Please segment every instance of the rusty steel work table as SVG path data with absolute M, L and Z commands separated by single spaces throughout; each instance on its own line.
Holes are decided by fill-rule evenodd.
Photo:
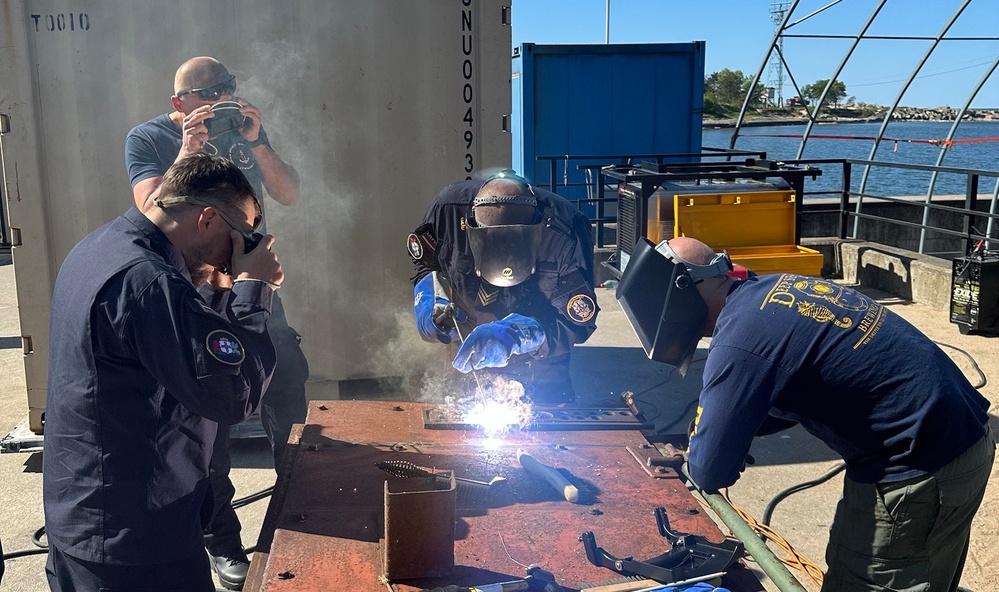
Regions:
M 455 572 L 445 578 L 393 582 L 392 590 L 404 592 L 453 584 L 473 586 L 523 578 L 527 564 L 536 564 L 553 573 L 561 586 L 574 590 L 583 582 L 601 582 L 623 577 L 615 572 L 590 564 L 579 538 L 583 531 L 592 531 L 599 545 L 615 556 L 647 560 L 668 551 L 670 545 L 658 532 L 653 509 L 663 506 L 674 530 L 704 536 L 714 542 L 723 541 L 723 535 L 670 467 L 647 468 L 646 457 L 659 455 L 638 430 L 558 431 L 513 431 L 493 440 L 476 431 L 424 429 L 424 404 L 380 401 L 311 401 L 306 424 L 294 427 L 285 465 L 268 508 L 244 591 L 324 590 L 389 591 L 381 580 L 384 518 L 384 484 L 389 475 L 375 467 L 376 462 L 394 460 L 454 471 L 456 476 L 486 481 L 502 475 L 508 482 L 487 505 L 457 503 L 454 549 Z M 540 461 L 566 470 L 581 493 L 578 504 L 568 503 L 551 485 L 524 471 L 516 457 L 520 447 Z M 727 574 L 722 584 L 734 592 L 762 591 L 763 587 L 749 570 L 737 564 Z

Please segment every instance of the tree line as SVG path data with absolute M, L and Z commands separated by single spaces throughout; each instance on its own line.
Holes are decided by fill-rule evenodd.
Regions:
M 739 70 L 731 70 L 727 68 L 704 77 L 704 110 L 706 114 L 726 114 L 741 107 L 752 83 L 752 77 L 744 74 Z M 759 82 L 753 87 L 749 105 L 756 107 L 765 106 L 774 107 L 799 106 L 803 104 L 799 99 L 803 99 L 811 105 L 816 103 L 829 83 L 829 79 L 821 79 L 800 88 L 801 95 L 795 100 L 790 97 L 785 97 L 785 105 L 776 105 L 777 97 L 772 95 L 775 89 L 769 89 Z M 847 88 L 844 82 L 836 79 L 830 87 L 825 99 L 827 104 L 840 104 L 847 96 Z M 852 96 L 850 102 L 854 101 Z

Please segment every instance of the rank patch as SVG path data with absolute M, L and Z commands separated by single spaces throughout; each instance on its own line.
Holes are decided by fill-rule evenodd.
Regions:
M 242 345 L 238 339 L 230 332 L 223 330 L 217 330 L 210 332 L 206 339 L 207 352 L 214 358 L 220 362 L 230 365 L 237 365 L 241 364 L 245 357 Z
M 575 322 L 580 324 L 588 322 L 594 316 L 596 309 L 594 301 L 587 294 L 577 294 L 568 301 L 566 307 L 566 312 L 569 318 Z

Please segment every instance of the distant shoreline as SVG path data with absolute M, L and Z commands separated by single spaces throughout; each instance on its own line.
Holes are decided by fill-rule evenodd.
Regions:
M 873 114 L 870 107 L 866 107 L 863 115 L 855 112 L 861 110 L 847 107 L 825 110 L 816 123 L 820 124 L 843 123 L 863 123 L 882 122 L 884 118 L 885 108 L 877 106 Z M 928 109 L 922 108 L 898 107 L 892 117 L 892 122 L 930 121 L 953 122 L 957 116 L 958 110 L 945 107 Z M 798 126 L 807 124 L 809 120 L 804 109 L 797 109 L 795 115 L 776 117 L 760 116 L 754 113 L 742 121 L 742 127 L 776 126 Z M 999 109 L 969 109 L 963 116 L 962 121 L 989 122 L 999 123 Z M 702 128 L 709 129 L 735 127 L 736 118 L 725 119 L 702 119 Z
M 742 127 L 785 126 L 796 126 L 805 125 L 810 121 L 806 118 L 753 118 L 742 121 Z M 850 118 L 837 117 L 839 118 L 819 119 L 815 124 L 858 123 L 881 123 L 884 117 Z M 732 119 L 725 120 L 702 120 L 702 129 L 713 129 L 734 128 L 736 120 Z M 932 121 L 941 122 L 950 122 L 954 120 L 899 120 L 893 119 L 891 123 L 922 122 Z M 966 119 L 965 122 L 982 122 L 999 124 L 999 119 Z

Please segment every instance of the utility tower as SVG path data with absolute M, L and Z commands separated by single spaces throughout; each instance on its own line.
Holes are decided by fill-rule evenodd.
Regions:
M 784 107 L 783 90 L 785 71 L 781 57 L 783 53 L 784 40 L 782 35 L 778 40 L 775 50 L 769 55 L 767 88 L 770 105 Z M 789 2 L 773 1 L 770 6 L 770 16 L 773 23 L 775 34 L 779 31 L 790 3 Z

